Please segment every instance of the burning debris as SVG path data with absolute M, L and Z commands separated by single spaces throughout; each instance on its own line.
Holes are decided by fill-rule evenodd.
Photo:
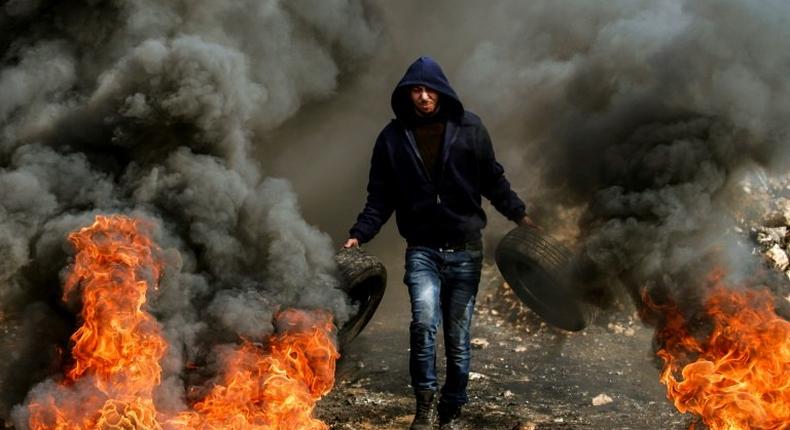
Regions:
M 751 227 L 754 253 L 763 253 L 765 267 L 754 266 L 753 276 L 744 280 L 742 287 L 729 285 L 723 269 L 716 270 L 694 289 L 705 301 L 701 313 L 698 307 L 679 306 L 664 296 L 664 305 L 656 305 L 646 288 L 643 299 L 636 303 L 643 318 L 657 326 L 655 340 L 658 347 L 657 354 L 665 364 L 659 381 L 667 386 L 668 397 L 681 413 L 692 412 L 711 430 L 728 429 L 783 429 L 790 420 L 790 369 L 787 365 L 790 361 L 790 326 L 788 308 L 785 297 L 790 289 L 789 278 L 773 276 L 770 267 L 782 273 L 787 265 L 776 264 L 776 252 L 787 259 L 784 248 L 787 228 L 763 226 Z M 500 278 L 495 294 L 486 298 L 506 317 L 519 324 L 536 324 L 535 319 Z M 611 320 L 606 327 L 613 333 L 629 337 L 635 335 L 634 321 L 630 315 L 627 324 Z M 611 398 L 603 394 L 593 399 L 593 405 L 598 406 L 611 403 Z M 771 226 L 769 217 L 761 216 L 760 221 Z M 763 200 L 762 205 L 775 206 L 773 200 Z M 659 294 L 659 288 L 651 291 Z M 742 233 L 745 229 L 735 228 Z M 782 316 L 776 314 L 781 309 Z
M 277 320 L 283 331 L 267 340 L 267 350 L 247 342 L 232 353 L 220 378 L 208 394 L 194 404 L 192 412 L 184 412 L 167 422 L 166 427 L 183 430 L 226 428 L 239 429 L 328 430 L 328 426 L 312 416 L 316 401 L 329 392 L 334 384 L 335 362 L 339 357 L 334 344 L 332 315 L 327 312 L 308 313 L 291 309 L 277 314 Z
M 584 293 L 609 309 L 629 298 L 618 297 L 623 291 L 644 311 L 643 291 L 661 306 L 673 302 L 691 326 L 709 319 L 706 309 L 712 291 L 699 287 L 715 267 L 726 267 L 725 285 L 738 285 L 747 290 L 784 288 L 785 281 L 765 271 L 747 236 L 735 231 L 742 208 L 741 180 L 756 169 L 766 169 L 771 176 L 786 173 L 790 159 L 787 118 L 790 113 L 790 88 L 776 73 L 776 65 L 790 60 L 789 52 L 773 42 L 790 37 L 784 18 L 790 15 L 787 1 L 764 4 L 735 0 L 716 1 L 659 1 L 570 3 L 510 2 L 492 12 L 489 5 L 453 7 L 454 14 L 476 22 L 481 32 L 471 31 L 459 55 L 460 87 L 496 133 L 497 151 L 508 153 L 513 184 L 525 184 L 535 219 L 549 231 L 570 230 L 576 234 L 562 234 L 587 266 Z M 644 312 L 645 321 L 660 331 L 665 318 Z M 692 331 L 703 343 L 707 332 Z
M 163 429 L 198 429 L 221 428 L 246 429 L 307 429 L 324 430 L 329 427 L 311 416 L 316 401 L 330 390 L 334 383 L 335 362 L 339 356 L 334 345 L 334 327 L 331 313 L 323 311 L 305 312 L 292 309 L 275 313 L 275 320 L 280 332 L 267 340 L 265 349 L 248 341 L 227 353 L 221 374 L 203 397 L 192 403 L 191 410 L 172 413 L 157 410 L 154 394 L 161 382 L 162 369 L 159 364 L 168 346 L 160 324 L 145 309 L 147 293 L 158 290 L 162 268 L 161 251 L 153 244 L 142 222 L 122 216 L 98 216 L 95 223 L 68 236 L 77 250 L 76 260 L 67 277 L 64 289 L 64 300 L 73 300 L 77 295 L 82 305 L 80 328 L 73 334 L 73 362 L 62 381 L 46 383 L 35 388 L 27 402 L 27 409 L 17 410 L 17 422 L 26 421 L 31 430 L 86 428 Z
M 790 323 L 776 315 L 772 296 L 766 291 L 737 291 L 721 285 L 723 274 L 715 274 L 708 280 L 711 291 L 706 304 L 706 311 L 712 325 L 706 338 L 700 341 L 697 335 L 692 334 L 690 325 L 675 307 L 661 309 L 667 320 L 656 335 L 663 346 L 657 353 L 666 362 L 660 381 L 667 386 L 668 395 L 680 412 L 691 412 L 701 417 L 702 422 L 712 430 L 741 429 L 785 429 L 790 421 Z
M 501 123 L 516 122 L 525 130 L 513 137 L 530 143 L 522 151 L 525 167 L 538 172 L 532 186 L 536 213 L 543 212 L 549 231 L 575 214 L 576 234 L 569 240 L 583 265 L 585 296 L 608 308 L 621 301 L 620 292 L 625 291 L 643 311 L 644 320 L 662 333 L 667 317 L 646 312 L 642 292 L 661 307 L 673 302 L 699 342 L 704 343 L 710 333 L 695 326 L 711 319 L 706 310 L 713 291 L 701 287 L 711 271 L 723 266 L 728 274 L 721 284 L 748 290 L 783 290 L 788 282 L 765 270 L 747 236 L 736 231 L 743 207 L 742 181 L 750 172 L 763 167 L 771 176 L 787 173 L 790 130 L 785 119 L 790 112 L 790 87 L 776 79 L 771 65 L 778 59 L 789 60 L 788 52 L 776 50 L 772 39 L 788 37 L 788 29 L 775 18 L 790 16 L 788 5 L 774 2 L 770 8 L 754 7 L 749 2 L 730 0 L 723 2 L 664 1 L 592 6 L 584 11 L 537 5 L 525 6 L 531 19 L 522 25 L 504 26 L 496 43 L 480 44 L 463 67 L 470 88 L 480 88 L 480 97 L 495 113 L 507 107 Z M 784 269 L 783 249 L 767 247 L 776 264 Z M 780 308 L 785 301 L 777 296 L 775 302 L 780 320 L 788 317 Z M 730 31 L 735 27 L 754 36 L 743 38 Z M 715 411 L 706 409 L 704 421 L 714 422 Z M 572 19 L 574 30 L 558 31 Z M 492 90 L 487 81 L 499 84 Z
M 167 344 L 152 401 L 164 414 L 189 409 L 215 386 L 232 386 L 220 367 L 241 336 L 255 345 L 277 336 L 272 321 L 282 307 L 327 307 L 340 322 L 354 311 L 337 287 L 330 238 L 302 220 L 294 193 L 285 181 L 268 178 L 251 153 L 271 130 L 293 116 L 304 103 L 330 95 L 344 71 L 377 51 L 378 32 L 362 1 L 204 2 L 199 7 L 181 2 L 66 2 L 13 0 L 0 7 L 2 67 L 0 74 L 0 301 L 3 363 L 0 367 L 0 416 L 7 422 L 12 405 L 62 389 L 52 378 L 69 365 L 69 336 L 79 329 L 74 303 L 62 303 L 59 290 L 61 272 L 71 258 L 66 234 L 92 223 L 96 214 L 119 213 L 152 220 L 151 238 L 163 248 L 159 289 L 146 295 L 146 306 Z M 493 9 L 486 3 L 436 2 L 444 25 L 408 25 L 416 41 L 455 60 L 460 90 L 485 118 L 512 171 L 548 230 L 567 229 L 569 242 L 596 265 L 591 288 L 626 290 L 638 300 L 643 289 L 677 304 L 686 321 L 698 321 L 711 297 L 697 288 L 714 267 L 728 267 L 726 284 L 741 286 L 760 264 L 733 228 L 742 211 L 741 178 L 758 165 L 772 173 L 786 173 L 790 89 L 779 71 L 789 58 L 780 40 L 788 40 L 788 2 L 662 0 L 579 4 L 513 1 Z M 784 222 L 751 229 L 776 267 L 786 270 L 787 238 L 781 235 Z M 107 404 L 113 418 L 140 416 L 147 403 Z M 537 324 L 526 325 L 548 344 L 562 338 Z M 522 312 L 514 307 L 488 309 L 492 324 L 506 324 L 492 312 Z M 380 7 L 409 15 L 416 2 Z M 759 282 L 787 296 L 785 283 Z M 80 376 L 74 386 L 87 385 L 92 376 Z M 433 14 L 410 18 L 432 24 Z M 633 335 L 622 338 L 645 340 L 638 326 Z M 494 341 L 479 354 L 500 350 Z M 15 424 L 21 429 L 27 425 L 27 412 Z M 464 29 L 457 39 L 441 32 Z M 396 50 L 381 50 L 384 58 L 396 57 Z M 394 60 L 381 61 L 385 72 Z M 184 386 L 205 388 L 187 392 Z
M 331 95 L 340 75 L 371 53 L 378 33 L 360 1 L 342 0 L 328 7 L 326 2 L 285 3 L 209 1 L 197 6 L 180 2 L 98 2 L 11 1 L 0 7 L 2 68 L 0 74 L 0 311 L 7 334 L 0 345 L 0 420 L 17 428 L 86 425 L 102 416 L 114 424 L 133 422 L 152 429 L 201 401 L 194 388 L 232 383 L 234 376 L 221 366 L 240 338 L 262 347 L 244 347 L 244 372 L 274 370 L 273 386 L 283 387 L 280 376 L 292 374 L 292 363 L 278 361 L 288 344 L 293 352 L 306 345 L 306 340 L 282 338 L 276 323 L 295 316 L 282 309 L 327 309 L 333 323 L 343 324 L 356 310 L 340 287 L 331 237 L 304 221 L 295 194 L 286 180 L 268 177 L 254 155 L 253 146 L 273 145 L 262 136 L 291 117 L 302 104 Z M 130 259 L 112 263 L 135 274 L 126 298 L 108 299 L 101 273 L 68 275 L 63 271 L 77 251 L 76 269 L 87 255 L 67 244 L 68 233 L 86 227 L 102 214 L 119 214 L 148 221 L 147 239 L 161 247 L 141 269 L 132 269 Z M 321 370 L 304 393 L 293 389 L 293 395 L 310 402 L 332 384 Z M 335 357 L 328 346 L 319 354 L 327 366 Z M 312 316 L 324 332 L 326 317 Z M 132 234 L 116 223 L 117 235 Z M 60 285 L 66 288 L 67 302 L 61 300 Z M 125 243 L 116 258 L 127 258 Z M 257 395 L 271 396 L 267 390 L 255 388 Z M 131 343 L 149 350 L 130 351 Z M 248 367 L 256 354 L 261 364 Z M 308 361 L 319 357 L 305 352 Z M 273 350 L 270 342 L 284 343 Z
M 31 430 L 79 428 L 105 428 L 128 421 L 122 428 L 159 428 L 152 393 L 161 380 L 160 362 L 167 348 L 161 327 L 153 316 L 143 309 L 148 291 L 157 289 L 163 266 L 148 234 L 140 230 L 136 221 L 130 218 L 99 216 L 94 224 L 68 236 L 77 251 L 75 262 L 66 279 L 64 287 L 64 301 L 80 301 L 82 325 L 71 337 L 73 362 L 61 383 L 44 385 L 34 390 L 27 406 L 29 416 L 26 420 Z M 20 410 L 18 421 L 25 412 Z

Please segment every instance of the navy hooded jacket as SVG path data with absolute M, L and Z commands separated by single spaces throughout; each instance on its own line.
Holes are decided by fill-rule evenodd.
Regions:
M 444 246 L 459 244 L 479 239 L 487 217 L 481 206 L 481 195 L 489 199 L 496 209 L 510 220 L 516 222 L 525 216 L 525 205 L 512 190 L 501 165 L 496 161 L 489 134 L 478 116 L 465 110 L 437 62 L 429 57 L 421 57 L 410 66 L 394 90 L 391 99 L 392 108 L 396 116 L 380 133 L 374 146 L 369 177 L 367 203 L 349 234 L 363 243 L 372 239 L 395 211 L 399 231 L 409 245 Z M 439 92 L 439 106 L 447 117 L 442 148 L 440 175 L 432 180 L 421 159 L 408 119 L 414 116 L 415 107 L 410 97 L 410 86 L 423 85 Z

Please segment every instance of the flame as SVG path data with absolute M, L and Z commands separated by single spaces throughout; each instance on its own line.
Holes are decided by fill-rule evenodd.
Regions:
M 154 393 L 161 380 L 160 362 L 168 347 L 157 320 L 144 309 L 147 293 L 158 288 L 158 281 L 163 268 L 158 249 L 146 231 L 151 227 L 141 220 L 115 215 L 96 217 L 95 223 L 68 236 L 78 253 L 64 284 L 64 301 L 78 296 L 82 301 L 81 326 L 71 337 L 73 362 L 63 378 L 54 388 L 34 397 L 28 404 L 29 417 L 28 424 L 31 430 L 58 429 L 146 430 L 183 429 L 326 430 L 328 426 L 311 416 L 317 400 L 330 391 L 334 383 L 335 362 L 340 357 L 333 342 L 334 328 L 331 313 L 322 310 L 306 311 L 291 309 L 280 312 L 275 316 L 280 332 L 270 337 L 266 348 L 246 341 L 233 352 L 215 385 L 204 398 L 192 405 L 191 410 L 168 416 L 158 411 L 154 399 Z
M 659 379 L 667 386 L 668 397 L 680 412 L 697 414 L 711 430 L 732 430 L 751 429 L 780 430 L 790 428 L 790 323 L 776 315 L 773 302 L 768 292 L 751 290 L 737 291 L 724 287 L 722 283 L 723 274 L 717 271 L 706 281 L 710 293 L 704 307 L 713 328 L 703 341 L 690 334 L 688 324 L 677 308 L 671 305 L 659 306 L 651 305 L 664 312 L 666 322 L 657 335 L 663 346 L 656 354 L 666 363 Z
M 328 429 L 327 425 L 311 416 L 316 401 L 329 392 L 334 383 L 335 361 L 339 356 L 329 336 L 333 328 L 331 313 L 317 312 L 311 315 L 300 311 L 288 310 L 278 314 L 278 320 L 294 327 L 308 325 L 310 329 L 275 335 L 270 340 L 268 353 L 258 346 L 246 341 L 233 355 L 221 380 L 205 399 L 194 405 L 194 411 L 183 414 L 171 422 L 174 426 L 189 429 L 199 429 L 320 430 Z
M 156 411 L 151 400 L 154 389 L 159 384 L 161 371 L 159 363 L 167 348 L 160 326 L 152 316 L 143 310 L 148 289 L 155 287 L 162 269 L 161 261 L 155 255 L 158 250 L 138 220 L 120 216 L 98 216 L 93 224 L 69 235 L 69 239 L 77 251 L 74 264 L 64 283 L 64 301 L 79 293 L 82 300 L 82 326 L 72 335 L 74 364 L 68 371 L 61 387 L 61 392 L 84 378 L 88 386 L 79 391 L 92 393 L 87 398 L 59 406 L 54 398 L 46 399 L 47 405 L 31 403 L 29 425 L 31 429 L 117 428 L 143 428 L 124 425 L 114 428 L 112 422 L 147 423 L 155 421 Z

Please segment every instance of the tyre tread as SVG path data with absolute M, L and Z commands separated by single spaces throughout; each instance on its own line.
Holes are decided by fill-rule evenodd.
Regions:
M 501 240 L 496 252 L 496 260 L 501 272 L 511 274 L 518 269 L 504 270 L 502 265 L 519 261 L 528 265 L 530 276 L 538 276 L 538 278 L 530 278 L 533 282 L 540 278 L 546 280 L 543 285 L 527 285 L 519 279 L 508 279 L 508 284 L 524 304 L 531 307 L 548 322 L 568 330 L 579 330 L 590 324 L 597 314 L 597 308 L 580 300 L 570 289 L 566 272 L 572 256 L 571 251 L 537 229 L 522 226 L 514 229 Z M 552 288 L 552 294 L 564 295 L 565 315 L 572 313 L 577 318 L 574 322 L 553 320 L 547 304 L 540 301 L 541 291 L 546 291 Z M 535 300 L 539 303 L 529 303 Z M 528 275 L 524 273 L 521 277 Z

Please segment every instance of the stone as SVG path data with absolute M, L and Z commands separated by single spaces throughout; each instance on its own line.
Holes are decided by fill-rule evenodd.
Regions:
M 776 200 L 776 204 L 781 212 L 785 221 L 785 225 L 790 225 L 790 200 L 786 198 L 781 198 Z
M 608 404 L 613 402 L 613 399 L 609 396 L 607 394 L 601 393 L 593 398 L 591 403 L 595 406 L 600 406 Z
M 765 254 L 773 263 L 778 269 L 784 271 L 790 265 L 790 261 L 787 255 L 783 249 L 777 244 L 774 244 L 771 248 L 767 250 Z
M 758 243 L 762 245 L 767 247 L 771 247 L 776 244 L 781 246 L 785 241 L 785 237 L 787 233 L 787 227 L 781 226 L 783 227 L 759 227 L 757 230 L 757 239 Z
M 473 349 L 484 349 L 488 347 L 490 343 L 486 340 L 488 339 L 480 338 L 473 338 L 470 343 Z
M 469 375 L 469 379 L 472 380 L 479 380 L 487 378 L 487 376 L 483 374 L 476 372 L 470 372 Z

